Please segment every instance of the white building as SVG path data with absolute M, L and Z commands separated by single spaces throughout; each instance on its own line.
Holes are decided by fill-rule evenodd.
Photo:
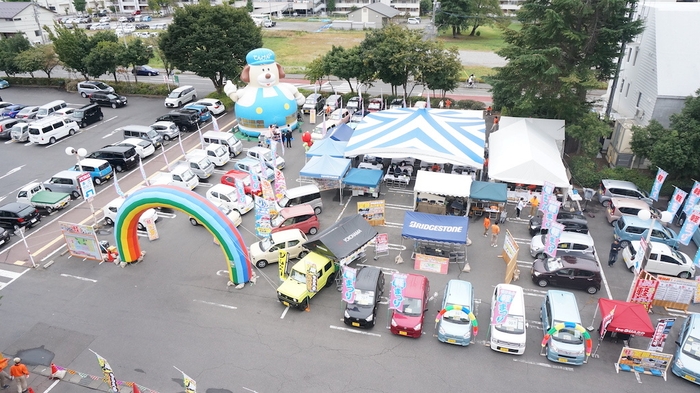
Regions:
M 53 27 L 55 13 L 43 7 L 30 2 L 0 2 L 0 35 L 5 38 L 11 37 L 17 34 L 24 34 L 31 43 L 40 44 L 49 42 L 48 35 L 44 30 L 44 26 Z
M 644 165 L 643 158 L 635 157 L 630 147 L 633 126 L 647 126 L 652 118 L 668 128 L 670 115 L 681 112 L 685 98 L 694 94 L 700 87 L 700 3 L 647 2 L 639 7 L 638 13 L 640 18 L 644 19 L 644 30 L 632 43 L 627 45 L 612 102 L 612 116 L 616 121 L 606 157 L 612 166 L 639 167 Z M 610 98 L 612 82 L 607 95 Z

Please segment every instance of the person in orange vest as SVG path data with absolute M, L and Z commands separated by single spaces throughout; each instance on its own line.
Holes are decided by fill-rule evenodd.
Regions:
M 452 104 L 452 101 L 448 98 L 445 102 L 445 105 L 447 109 L 451 109 L 450 108 Z
M 14 365 L 10 369 L 10 374 L 16 382 L 17 388 L 18 393 L 26 393 L 28 389 L 27 384 L 27 377 L 30 376 L 26 366 L 21 363 L 21 359 L 17 356 L 14 360 Z
M 491 246 L 493 247 L 497 247 L 498 245 L 498 239 L 500 231 L 500 227 L 495 223 L 491 226 L 492 237 L 491 238 Z
M 499 126 L 499 117 L 497 116 L 495 116 L 493 120 L 493 124 L 490 131 L 493 131 L 498 130 Z
M 483 224 L 484 228 L 484 237 L 487 237 L 488 231 L 491 225 L 491 221 L 489 217 L 487 216 L 485 216 Z
M 9 387 L 9 382 L 10 384 L 11 379 L 10 375 L 5 371 L 3 370 L 7 367 L 8 363 L 8 359 L 6 358 L 1 354 L 0 355 L 0 384 L 3 390 Z

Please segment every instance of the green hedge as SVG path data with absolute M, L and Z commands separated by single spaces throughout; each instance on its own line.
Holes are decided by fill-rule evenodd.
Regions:
M 4 79 L 8 81 L 10 85 L 29 86 L 41 86 L 48 87 L 65 88 L 66 83 L 71 80 L 62 78 L 53 78 L 49 80 L 48 78 L 38 78 L 16 77 L 5 77 Z
M 114 87 L 117 92 L 121 94 L 139 95 L 148 96 L 164 97 L 168 95 L 170 90 L 166 84 L 154 84 L 139 82 L 122 82 L 106 81 L 110 86 Z M 9 77 L 5 79 L 12 85 L 23 86 L 32 86 L 55 87 L 70 92 L 77 92 L 77 84 L 84 80 L 80 79 L 50 78 L 52 79 L 45 78 Z

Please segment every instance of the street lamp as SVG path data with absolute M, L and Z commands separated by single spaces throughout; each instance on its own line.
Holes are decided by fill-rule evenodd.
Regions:
M 81 163 L 81 158 L 85 157 L 87 154 L 87 150 L 83 148 L 76 149 L 72 147 L 68 147 L 65 149 L 65 153 L 70 156 L 75 156 L 79 170 L 82 172 L 83 171 Z

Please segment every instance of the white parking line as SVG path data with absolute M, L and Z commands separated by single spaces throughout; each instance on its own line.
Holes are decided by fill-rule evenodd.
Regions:
M 284 310 L 281 316 L 280 315 L 280 319 L 284 319 L 285 316 L 290 308 L 288 305 Z
M 224 308 L 236 310 L 237 308 L 238 307 L 228 305 L 211 302 L 207 301 L 199 300 L 194 299 L 193 301 L 209 305 L 211 305 Z
M 513 361 L 527 364 L 539 366 L 548 368 L 561 370 L 566 371 L 573 371 L 574 369 L 575 368 L 549 364 L 547 363 L 533 362 L 520 359 L 513 359 Z
M 376 337 L 381 337 L 381 335 L 379 334 L 363 331 L 356 330 L 343 327 L 333 326 L 335 325 L 330 325 L 330 328 L 336 330 L 345 331 L 351 333 L 366 335 Z
M 16 167 L 14 168 L 5 173 L 4 175 L 0 176 L 0 179 L 2 179 L 21 170 L 26 165 L 22 165 L 18 167 Z
M 81 134 L 81 131 L 78 129 L 72 136 L 70 135 L 60 139 L 59 140 L 52 144 L 48 144 L 45 148 L 46 149 L 59 145 L 61 143 L 74 137 Z
M 106 120 L 101 121 L 103 122 L 96 123 L 89 127 L 84 129 L 85 131 L 90 130 L 98 126 L 99 125 L 101 125 L 117 118 L 119 116 L 114 116 Z
M 79 280 L 91 282 L 95 283 L 98 281 L 96 280 L 83 277 L 66 274 L 62 274 L 59 276 L 65 277 L 74 278 Z

